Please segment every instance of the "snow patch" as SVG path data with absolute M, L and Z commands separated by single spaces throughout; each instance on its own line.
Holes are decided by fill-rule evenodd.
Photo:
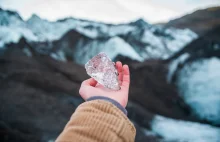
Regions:
M 155 116 L 155 118 L 153 120 L 151 125 L 152 129 L 153 132 L 161 136 L 166 140 L 164 141 L 171 141 L 190 142 L 219 142 L 220 140 L 220 128 L 215 127 L 204 124 L 202 124 L 194 122 L 185 121 L 172 119 L 161 116 Z
M 22 50 L 28 57 L 32 57 L 32 55 L 31 51 L 27 48 L 23 48 Z
M 78 43 L 74 52 L 74 61 L 75 61 L 80 64 L 84 64 L 90 59 L 94 56 L 101 52 L 103 52 L 107 54 L 112 60 L 118 55 L 120 54 L 121 55 L 126 56 L 132 59 L 140 61 L 143 61 L 143 57 L 142 59 L 137 52 L 128 44 L 125 41 L 118 37 L 114 37 L 106 41 L 93 40 L 86 43 L 82 38 Z
M 167 34 L 175 38 L 175 40 L 169 39 L 165 39 L 167 46 L 169 49 L 170 50 L 174 52 L 178 52 L 183 47 L 187 44 L 189 43 L 193 40 L 199 37 L 198 36 L 198 35 L 190 30 L 188 29 L 183 29 L 183 30 L 171 28 L 170 29 L 166 29 L 165 32 Z
M 65 53 L 63 51 L 59 51 L 56 53 L 51 53 L 50 56 L 56 60 L 63 61 L 67 61 L 66 56 L 65 58 Z
M 166 59 L 183 48 L 186 44 L 190 43 L 190 42 L 198 37 L 196 34 L 188 29 L 181 30 L 172 28 L 168 29 L 163 28 L 158 26 L 152 26 L 152 27 L 141 30 L 142 31 L 133 32 L 132 38 L 135 38 L 139 43 L 140 41 L 142 45 L 137 45 L 139 51 L 140 49 L 140 55 L 146 59 L 149 58 L 153 58 Z M 130 44 L 135 44 L 132 40 Z
M 37 37 L 34 35 L 33 34 L 30 30 L 21 28 L 19 27 L 12 27 L 0 26 L 0 48 L 4 46 L 4 44 L 14 42 L 12 43 L 17 43 L 20 39 L 21 37 L 25 37 L 27 39 L 31 41 L 37 41 Z
M 114 59 L 117 55 L 121 54 L 120 55 L 126 56 L 132 59 L 140 61 L 143 61 L 143 57 L 142 59 L 137 52 L 128 44 L 125 41 L 118 37 L 113 37 L 115 38 L 112 38 L 106 43 L 105 50 L 112 59 Z
M 171 80 L 173 76 L 176 71 L 179 64 L 183 64 L 190 56 L 188 53 L 185 53 L 183 54 L 169 64 L 168 74 L 167 77 L 167 81 L 170 82 L 171 82 Z

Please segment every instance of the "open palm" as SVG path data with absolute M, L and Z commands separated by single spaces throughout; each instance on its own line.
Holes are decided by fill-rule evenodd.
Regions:
M 122 63 L 118 61 L 117 63 L 116 61 L 116 67 L 119 74 L 118 77 L 120 84 L 121 89 L 117 91 L 110 90 L 104 87 L 95 80 L 92 78 L 86 80 L 82 82 L 79 92 L 79 93 L 84 100 L 86 100 L 90 98 L 91 97 L 98 96 L 102 96 L 110 98 L 116 101 L 124 107 L 126 107 L 128 101 L 128 97 L 130 81 L 130 74 L 128 65 L 123 65 L 122 67 Z

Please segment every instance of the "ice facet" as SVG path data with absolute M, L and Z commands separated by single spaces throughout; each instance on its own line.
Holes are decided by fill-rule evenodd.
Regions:
M 114 90 L 119 90 L 120 88 L 119 82 L 118 79 L 118 73 L 115 67 L 115 64 L 111 60 L 105 53 L 102 52 L 95 56 L 85 64 L 85 67 L 88 75 L 95 79 L 98 83 L 102 84 L 105 87 Z

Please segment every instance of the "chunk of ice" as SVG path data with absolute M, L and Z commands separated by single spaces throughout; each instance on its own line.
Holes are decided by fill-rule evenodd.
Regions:
M 105 87 L 114 90 L 119 90 L 120 88 L 119 82 L 118 79 L 118 73 L 116 67 L 115 69 L 115 64 L 111 60 L 105 53 L 102 52 L 95 56 L 85 64 L 85 67 L 88 75 L 95 79 L 96 81 Z

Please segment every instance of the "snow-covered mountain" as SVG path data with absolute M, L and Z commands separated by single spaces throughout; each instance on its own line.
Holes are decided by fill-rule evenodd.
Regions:
M 113 59 L 120 54 L 131 58 L 140 61 L 150 58 L 160 58 L 165 59 L 169 57 L 179 50 L 198 36 L 195 33 L 187 29 L 182 30 L 171 28 L 165 28 L 161 26 L 157 26 L 148 24 L 144 20 L 140 19 L 134 22 L 123 24 L 115 25 L 96 22 L 84 20 L 80 20 L 72 18 L 68 18 L 60 20 L 53 22 L 42 19 L 36 15 L 33 15 L 29 20 L 25 21 L 15 12 L 0 9 L 0 47 L 4 47 L 8 43 L 12 42 L 17 43 L 22 36 L 29 42 L 45 42 L 49 43 L 56 40 L 60 40 L 69 30 L 74 30 L 86 38 L 80 38 L 77 44 L 73 47 L 75 51 L 73 57 L 77 62 L 82 64 L 86 62 L 90 57 L 102 51 L 106 52 Z M 51 53 L 53 56 L 63 60 L 67 57 L 61 57 L 53 54 L 60 54 L 60 51 L 55 53 Z M 64 46 L 59 48 L 61 49 L 66 47 Z

